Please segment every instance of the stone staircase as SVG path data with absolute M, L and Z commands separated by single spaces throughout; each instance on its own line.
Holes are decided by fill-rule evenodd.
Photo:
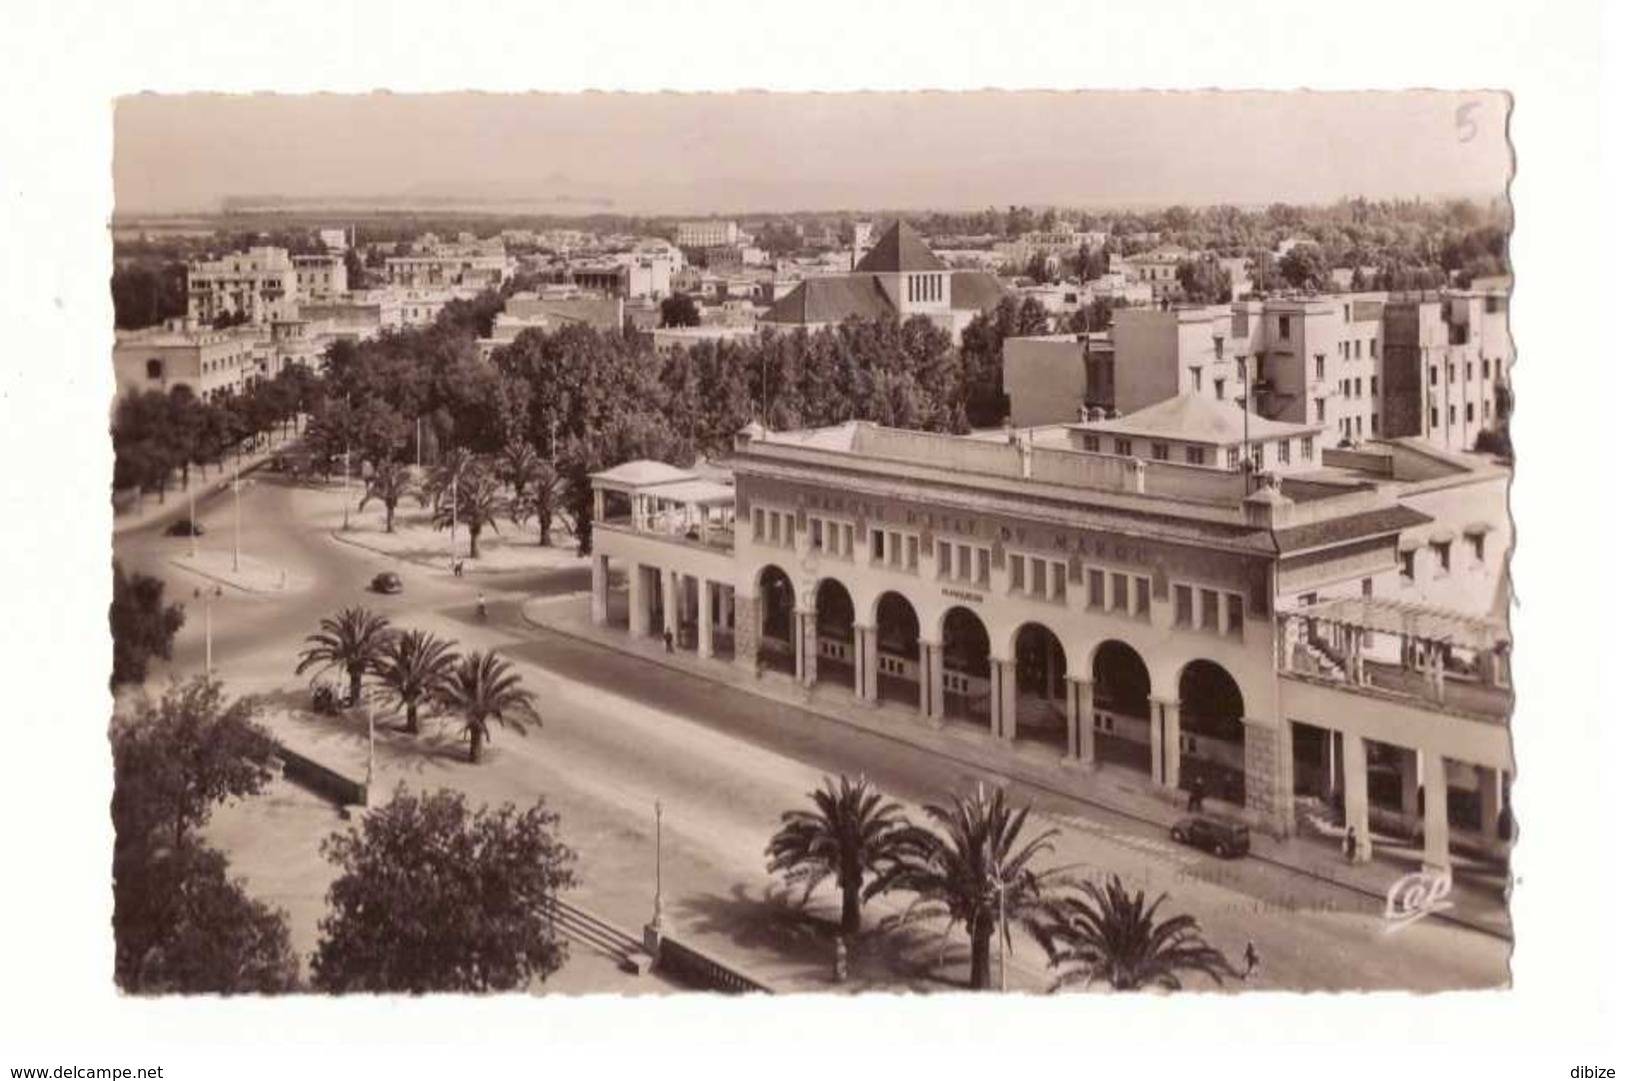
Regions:
M 644 950 L 641 942 L 630 934 L 582 909 L 567 902 L 555 899 L 550 906 L 550 914 L 557 930 L 569 939 L 610 958 L 625 971 L 643 974 L 652 966 L 652 960 Z

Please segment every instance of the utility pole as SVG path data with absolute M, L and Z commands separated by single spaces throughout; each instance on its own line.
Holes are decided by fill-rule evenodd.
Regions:
M 342 480 L 341 495 L 343 507 L 343 520 L 342 529 L 346 531 L 350 529 L 348 498 L 350 466 L 350 452 L 347 447 L 343 454 L 344 464 L 344 475 Z
M 656 832 L 656 881 L 653 916 L 651 926 L 657 932 L 661 931 L 663 914 L 662 907 L 662 825 L 663 811 L 661 801 L 657 798 L 655 802 Z
M 233 573 L 240 572 L 240 493 L 241 481 L 239 468 L 234 473 L 232 485 L 234 512 Z
M 216 585 L 212 590 L 194 589 L 194 598 L 198 599 L 203 603 L 205 618 L 205 675 L 212 674 L 212 604 L 214 599 L 222 595 L 222 589 Z
M 451 512 L 450 541 L 451 559 L 454 570 L 457 559 L 456 548 L 457 510 L 457 495 L 458 477 L 454 470 L 451 481 Z
M 190 557 L 195 561 L 198 555 L 197 542 L 197 525 L 195 503 L 195 488 L 188 486 L 189 504 L 189 529 Z

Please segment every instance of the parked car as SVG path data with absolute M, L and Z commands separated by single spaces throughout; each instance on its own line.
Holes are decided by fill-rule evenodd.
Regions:
M 1208 815 L 1194 815 L 1180 819 L 1171 830 L 1171 838 L 1178 843 L 1209 851 L 1221 858 L 1239 857 L 1248 853 L 1250 849 L 1250 832 L 1247 825 Z
M 201 524 L 188 517 L 184 517 L 174 522 L 166 531 L 169 536 L 200 536 L 204 534 L 204 529 Z
M 391 594 L 400 593 L 403 588 L 403 583 L 399 575 L 393 572 L 381 572 L 371 580 L 371 589 L 375 592 L 383 594 Z

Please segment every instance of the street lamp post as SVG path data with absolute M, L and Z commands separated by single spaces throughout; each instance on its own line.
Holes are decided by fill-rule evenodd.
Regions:
M 663 915 L 662 896 L 662 825 L 663 811 L 661 801 L 657 798 L 655 802 L 656 828 L 656 883 L 653 914 L 651 926 L 657 933 L 662 930 Z
M 214 599 L 222 596 L 222 590 L 218 585 L 210 589 L 194 589 L 194 598 L 199 599 L 203 605 L 205 618 L 204 622 L 205 630 L 205 675 L 212 674 L 212 604 Z
M 190 550 L 190 556 L 194 561 L 198 558 L 197 541 L 197 524 L 195 504 L 195 487 L 188 485 L 189 507 L 188 527 Z
M 1007 928 L 1005 906 L 1005 885 L 1001 877 L 996 882 L 998 909 L 998 924 L 1000 975 L 1000 988 L 1001 992 L 1007 991 L 1007 969 L 1008 965 L 1007 952 Z
M 458 498 L 457 493 L 458 479 L 457 472 L 454 471 L 451 480 L 451 510 L 449 539 L 450 557 L 454 573 L 456 569 L 457 558 L 456 539 Z
M 373 705 L 370 698 L 367 703 L 368 751 L 366 770 L 366 807 L 371 808 L 374 804 L 375 741 L 375 715 Z
M 233 570 L 235 574 L 240 571 L 240 492 L 241 482 L 240 467 L 234 473 L 232 486 L 234 509 Z
M 341 495 L 343 510 L 343 521 L 342 528 L 346 531 L 350 529 L 349 509 L 348 500 L 350 468 L 350 452 L 348 448 L 343 452 L 344 466 L 344 475 L 342 480 Z

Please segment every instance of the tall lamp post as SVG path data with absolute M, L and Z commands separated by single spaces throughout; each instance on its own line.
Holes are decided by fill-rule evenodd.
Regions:
M 194 589 L 194 597 L 202 602 L 205 616 L 205 675 L 212 674 L 212 602 L 223 594 L 221 588 L 217 585 L 210 589 Z
M 343 518 L 342 529 L 348 531 L 350 527 L 349 506 L 348 502 L 349 496 L 350 452 L 348 448 L 343 452 L 344 466 L 344 475 L 342 480 L 341 497 L 343 508 Z
M 195 488 L 189 485 L 188 489 L 189 505 L 188 529 L 190 549 L 190 556 L 194 561 L 198 558 L 197 539 L 197 524 L 195 504 Z
M 655 862 L 656 880 L 653 914 L 651 926 L 657 933 L 662 930 L 663 917 L 662 894 L 662 825 L 663 811 L 661 801 L 657 798 L 655 802 L 656 830 L 656 858 Z
M 234 473 L 232 485 L 234 512 L 233 561 L 233 573 L 240 572 L 240 528 L 241 524 L 240 507 L 240 494 L 241 480 L 239 467 Z
M 1007 991 L 1007 970 L 1008 966 L 1007 949 L 1008 932 L 1005 908 L 1005 884 L 1002 878 L 996 878 L 995 883 L 998 907 L 997 911 L 999 946 L 1000 982 L 1000 992 Z
M 375 714 L 372 702 L 369 697 L 366 708 L 368 739 L 366 774 L 366 807 L 370 808 L 374 806 L 375 743 Z

